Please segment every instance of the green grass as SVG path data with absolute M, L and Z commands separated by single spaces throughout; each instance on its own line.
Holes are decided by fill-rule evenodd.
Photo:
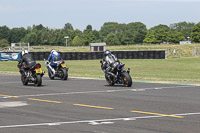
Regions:
M 171 45 L 137 45 L 119 46 L 106 46 L 106 49 L 113 51 L 128 50 L 168 50 L 172 52 L 175 48 L 177 50 L 175 51 L 180 51 L 181 57 L 192 57 L 193 55 L 194 46 L 195 47 L 200 47 L 200 44 L 181 45 L 173 45 L 169 44 Z M 48 52 L 52 49 L 54 49 L 61 52 L 90 52 L 90 47 L 88 46 L 70 47 L 58 46 L 34 46 L 35 49 L 31 49 L 32 52 L 41 52 L 48 51 Z M 173 57 L 173 55 L 170 56 Z M 40 49 L 41 48 L 43 49 Z
M 200 61 L 200 57 L 196 58 L 177 58 L 161 59 L 163 60 L 157 59 L 128 59 L 119 60 L 122 62 L 126 64 L 125 67 L 126 68 L 130 67 L 133 80 L 145 80 L 164 81 L 185 82 L 196 83 L 200 83 L 200 69 L 199 65 Z M 74 77 L 81 77 L 100 78 L 104 78 L 104 74 L 101 69 L 100 66 L 99 60 L 67 60 L 66 63 L 69 68 L 69 76 Z M 16 61 L 3 61 L 5 62 L 0 62 L 0 73 L 19 73 L 18 70 Z M 44 75 L 47 75 L 47 70 L 44 61 L 36 61 L 42 64 L 42 69 L 45 70 L 46 74 Z

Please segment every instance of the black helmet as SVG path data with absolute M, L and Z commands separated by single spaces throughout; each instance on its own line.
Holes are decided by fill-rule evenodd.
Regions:
M 108 50 L 105 50 L 104 52 L 104 56 L 106 56 L 112 53 Z

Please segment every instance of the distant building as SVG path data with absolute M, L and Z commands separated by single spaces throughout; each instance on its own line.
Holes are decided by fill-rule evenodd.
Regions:
M 191 41 L 181 41 L 178 43 L 183 44 L 191 44 Z
M 106 43 L 90 43 L 90 51 L 93 52 L 101 52 L 106 50 Z

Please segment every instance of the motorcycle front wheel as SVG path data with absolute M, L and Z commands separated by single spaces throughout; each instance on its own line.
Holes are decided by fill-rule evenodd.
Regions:
M 36 75 L 38 74 L 35 74 L 35 83 L 34 81 L 35 86 L 41 86 L 42 82 L 42 78 L 40 74 Z
M 113 86 L 114 84 L 113 80 L 112 82 L 112 77 L 108 78 L 107 74 L 106 76 L 105 74 L 105 78 L 107 82 L 110 86 Z
M 21 75 L 21 80 L 23 84 L 23 85 L 27 85 L 28 83 L 28 81 L 27 81 L 25 76 Z
M 123 72 L 121 76 L 123 81 L 123 83 L 125 87 L 131 87 L 132 85 L 132 79 L 130 75 L 126 72 Z
M 51 71 L 49 69 L 48 71 L 48 75 L 51 80 L 55 79 L 54 78 L 54 77 Z

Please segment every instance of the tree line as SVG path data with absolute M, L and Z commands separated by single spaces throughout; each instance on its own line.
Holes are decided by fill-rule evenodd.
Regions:
M 65 36 L 69 37 L 67 41 L 68 45 L 75 46 L 87 46 L 91 43 L 102 42 L 106 42 L 107 45 L 117 45 L 140 44 L 156 44 L 168 42 L 169 43 L 178 43 L 181 41 L 189 40 L 196 43 L 200 43 L 200 22 L 196 24 L 192 22 L 182 22 L 171 24 L 169 26 L 160 24 L 149 29 L 147 29 L 146 25 L 140 22 L 134 22 L 127 24 L 122 24 L 115 22 L 105 22 L 99 31 L 93 30 L 92 25 L 87 25 L 85 29 L 82 31 L 78 29 L 74 29 L 71 23 L 66 23 L 63 28 L 59 29 L 54 29 L 42 26 L 42 24 L 30 26 L 25 29 L 24 27 L 10 29 L 9 27 L 5 26 L 0 26 L 0 47 L 7 47 L 11 43 L 30 43 L 30 45 L 45 45 L 64 46 L 66 43 Z

